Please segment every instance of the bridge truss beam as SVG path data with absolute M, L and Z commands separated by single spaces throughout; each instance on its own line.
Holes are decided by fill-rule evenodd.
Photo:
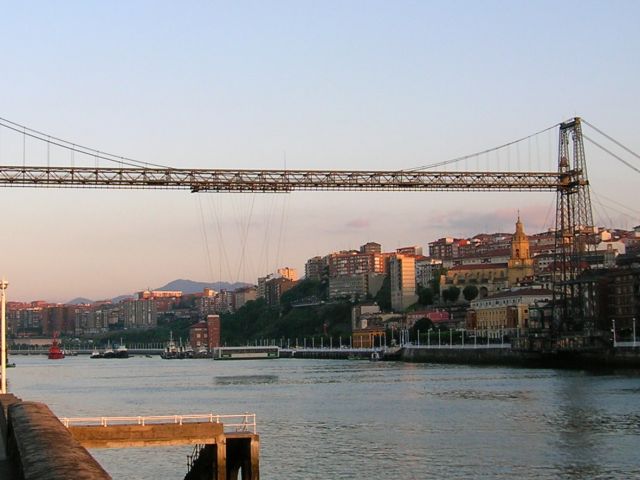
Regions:
M 76 167 L 10 166 L 0 166 L 0 187 L 86 188 L 133 189 L 187 189 L 193 192 L 260 192 L 323 191 L 558 191 L 566 187 L 568 178 L 579 174 L 570 172 L 563 172 L 562 179 L 557 172 L 437 172 L 415 171 L 353 171 L 331 170 L 253 170 L 207 169 Z

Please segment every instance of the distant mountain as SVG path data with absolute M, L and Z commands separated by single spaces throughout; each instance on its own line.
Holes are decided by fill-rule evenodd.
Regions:
M 65 303 L 68 305 L 74 305 L 89 304 L 93 303 L 93 300 L 81 297 L 77 297 Z
M 202 292 L 206 288 L 211 288 L 217 291 L 224 290 L 231 291 L 239 289 L 244 287 L 251 286 L 251 284 L 240 282 L 231 283 L 227 282 L 216 282 L 212 283 L 204 282 L 199 282 L 183 279 L 178 279 L 153 290 L 168 291 L 180 291 L 185 294 L 189 294 Z M 95 301 L 82 297 L 78 297 L 65 303 L 68 305 L 93 304 Z M 115 304 L 127 299 L 136 298 L 134 294 L 126 294 L 112 298 L 111 302 Z
M 128 295 L 122 295 L 115 297 L 111 299 L 111 302 L 115 304 L 127 299 L 131 299 L 136 298 L 135 295 L 130 294 Z
M 161 287 L 155 289 L 155 290 L 168 291 L 181 291 L 186 294 L 197 293 L 202 292 L 204 288 L 210 288 L 218 291 L 223 290 L 232 291 L 244 287 L 251 286 L 251 284 L 240 282 L 231 283 L 227 282 L 216 282 L 212 283 L 204 282 L 200 282 L 184 279 L 177 279 Z

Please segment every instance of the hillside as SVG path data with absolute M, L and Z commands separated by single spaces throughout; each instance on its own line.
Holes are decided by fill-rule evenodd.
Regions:
M 227 282 L 217 282 L 211 283 L 194 281 L 186 279 L 178 279 L 172 281 L 161 287 L 155 289 L 155 290 L 168 291 L 181 291 L 186 294 L 202 292 L 204 288 L 210 288 L 217 291 L 224 290 L 231 291 L 251 285 L 243 282 L 237 282 L 233 283 Z

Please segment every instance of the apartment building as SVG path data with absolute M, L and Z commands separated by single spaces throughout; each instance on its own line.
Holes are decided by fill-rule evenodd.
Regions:
M 389 269 L 391 293 L 391 306 L 394 311 L 403 311 L 410 306 L 417 302 L 418 298 L 416 291 L 416 256 L 397 254 L 389 258 Z

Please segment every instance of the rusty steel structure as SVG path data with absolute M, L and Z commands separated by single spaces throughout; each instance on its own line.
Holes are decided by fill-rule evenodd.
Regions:
M 258 192 L 271 193 L 275 192 L 310 191 L 555 191 L 561 186 L 557 172 L 442 172 L 406 171 L 292 170 L 192 169 L 133 167 L 114 168 L 110 167 L 54 167 L 32 166 L 0 166 L 0 186 L 11 187 L 92 188 L 141 189 L 187 189 L 193 192 Z
M 0 126 L 47 143 L 47 148 L 52 145 L 94 158 L 96 167 L 64 167 L 48 166 L 36 166 L 0 166 L 0 187 L 81 188 L 114 189 L 147 189 L 188 190 L 194 193 L 236 192 L 285 193 L 296 191 L 479 191 L 557 192 L 556 231 L 554 273 L 554 330 L 558 332 L 574 329 L 579 313 L 579 302 L 575 282 L 584 267 L 582 259 L 591 242 L 589 236 L 593 231 L 593 221 L 581 123 L 581 119 L 577 117 L 559 125 L 558 171 L 495 172 L 403 170 L 380 171 L 342 170 L 290 170 L 198 169 L 173 168 L 137 162 L 73 144 L 3 119 Z M 97 166 L 98 159 L 120 164 L 114 167 Z
M 584 305 L 580 295 L 580 288 L 577 278 L 586 267 L 584 263 L 585 256 L 594 246 L 594 226 L 584 145 L 580 118 L 576 118 L 560 124 L 558 154 L 558 179 L 560 184 L 557 190 L 555 242 L 554 320 L 554 329 L 558 332 L 578 330 L 591 332 L 595 326 L 582 324 L 581 320 L 585 317 L 583 310 Z

